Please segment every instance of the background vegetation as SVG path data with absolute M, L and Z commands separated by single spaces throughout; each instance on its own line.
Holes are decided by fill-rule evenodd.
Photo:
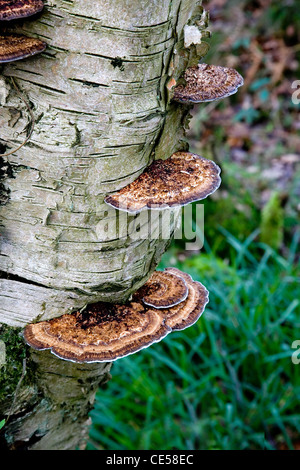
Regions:
M 204 283 L 210 292 L 210 304 L 196 325 L 183 332 L 174 333 L 162 342 L 139 353 L 116 362 L 112 368 L 113 380 L 98 392 L 95 407 L 91 414 L 92 424 L 88 449 L 164 450 L 225 449 L 300 449 L 300 366 L 292 363 L 292 343 L 300 338 L 299 264 L 300 160 L 300 106 L 292 102 L 292 82 L 299 77 L 300 27 L 300 12 L 297 0 L 274 2 L 268 0 L 211 0 L 205 3 L 211 14 L 211 50 L 205 62 L 236 67 L 245 78 L 245 85 L 236 96 L 221 102 L 195 106 L 188 137 L 192 151 L 216 161 L 222 168 L 222 186 L 216 194 L 205 201 L 205 244 L 200 253 L 184 252 L 184 243 L 174 242 L 159 267 L 176 266 Z

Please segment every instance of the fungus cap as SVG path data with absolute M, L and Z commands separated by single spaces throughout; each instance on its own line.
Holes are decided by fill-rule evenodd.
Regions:
M 182 206 L 195 201 L 202 200 L 217 190 L 221 183 L 220 172 L 220 168 L 213 162 L 197 155 L 187 152 L 176 152 L 166 160 L 156 160 L 134 181 L 116 193 L 106 197 L 105 202 L 115 208 L 132 213 L 136 213 L 146 209 L 161 209 L 169 207 Z
M 24 338 L 29 345 L 38 350 L 51 349 L 52 353 L 60 358 L 74 362 L 110 362 L 138 351 L 164 338 L 169 333 L 169 328 L 163 324 L 158 311 L 151 310 L 147 311 L 141 303 L 132 302 L 124 305 L 117 305 L 100 303 L 89 306 L 87 310 L 81 313 L 66 314 L 56 319 L 26 326 L 24 333 Z
M 24 36 L 20 35 L 0 35 L 0 63 L 6 63 L 15 61 L 27 58 L 44 51 L 46 47 L 46 43 L 38 39 Z
M 43 10 L 44 4 L 42 0 L 0 0 L 0 21 L 7 21 L 14 20 L 31 16 Z
M 133 298 L 141 301 L 147 305 L 158 309 L 163 308 L 170 308 L 184 301 L 187 297 L 189 291 L 185 280 L 181 277 L 173 273 L 165 271 L 155 271 L 148 281 L 136 292 Z
M 191 276 L 175 268 L 167 268 L 166 271 L 182 277 L 188 286 L 189 292 L 187 299 L 183 302 L 169 309 L 163 310 L 162 313 L 165 318 L 165 324 L 173 330 L 171 331 L 178 331 L 186 329 L 196 323 L 204 311 L 206 306 L 209 301 L 209 292 L 202 283 L 193 280 Z
M 201 315 L 208 301 L 208 292 L 201 283 L 193 281 L 190 276 L 185 274 L 178 270 L 171 269 L 170 273 L 184 278 L 189 290 L 187 298 L 176 306 L 166 309 L 157 309 L 145 306 L 140 302 L 132 301 L 122 305 L 100 303 L 89 306 L 85 311 L 68 314 L 52 320 L 28 325 L 24 331 L 24 340 L 35 349 L 40 350 L 50 349 L 53 354 L 63 359 L 74 362 L 111 362 L 139 351 L 162 339 L 174 330 L 181 330 L 190 326 L 196 322 Z
M 183 103 L 196 103 L 213 101 L 227 97 L 236 93 L 239 87 L 244 84 L 243 78 L 235 69 L 231 68 L 204 64 L 198 64 L 198 66 L 191 67 L 187 69 L 184 75 L 185 85 L 178 85 L 176 88 L 175 86 L 173 100 Z

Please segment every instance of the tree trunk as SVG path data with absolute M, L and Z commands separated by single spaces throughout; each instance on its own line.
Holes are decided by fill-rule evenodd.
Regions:
M 124 301 L 145 282 L 156 267 L 169 242 L 180 217 L 179 210 L 170 210 L 171 215 L 163 224 L 157 216 L 158 234 L 169 232 L 171 236 L 142 239 L 132 236 L 137 230 L 137 217 L 117 212 L 104 203 L 104 197 L 131 182 L 155 159 L 168 157 L 176 151 L 186 148 L 184 133 L 189 108 L 170 103 L 167 84 L 171 76 L 177 80 L 188 65 L 197 62 L 206 47 L 205 43 L 184 47 L 184 26 L 196 24 L 203 31 L 206 26 L 206 15 L 196 0 L 117 0 L 113 2 L 77 0 L 49 0 L 41 17 L 8 26 L 8 30 L 40 38 L 48 43 L 47 51 L 41 55 L 3 67 L 0 79 L 0 141 L 2 154 L 10 153 L 24 141 L 30 125 L 35 127 L 28 143 L 11 155 L 1 157 L 1 180 L 0 325 L 0 416 L 9 417 L 3 432 L 3 445 L 9 448 L 68 449 L 80 446 L 86 433 L 87 413 L 97 385 L 107 379 L 109 364 L 79 365 L 66 363 L 46 353 L 31 353 L 18 335 L 26 324 L 59 316 L 98 301 L 117 302 Z

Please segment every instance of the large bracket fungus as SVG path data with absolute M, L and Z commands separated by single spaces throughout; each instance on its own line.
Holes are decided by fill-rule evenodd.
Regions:
M 242 76 L 234 69 L 232 68 L 203 64 L 197 64 L 199 65 L 188 68 L 185 72 L 184 76 L 185 84 L 180 84 L 175 87 L 173 99 L 178 102 L 191 104 L 196 103 L 213 101 L 225 98 L 236 93 L 239 87 L 243 85 L 244 81 Z
M 46 43 L 38 39 L 24 36 L 20 35 L 0 35 L 0 64 L 19 60 L 27 58 L 42 52 L 46 49 Z
M 201 283 L 193 281 L 190 276 L 174 268 L 170 268 L 166 270 L 166 278 L 169 274 L 183 279 L 188 289 L 188 294 L 185 300 L 170 308 L 157 308 L 150 307 L 137 299 L 128 302 L 122 305 L 102 303 L 91 305 L 83 311 L 65 315 L 52 320 L 28 325 L 24 331 L 24 337 L 26 342 L 35 349 L 40 350 L 50 349 L 53 354 L 63 359 L 75 362 L 110 362 L 137 352 L 161 340 L 174 330 L 183 330 L 196 322 L 203 312 L 208 301 L 208 291 Z M 152 278 L 156 284 L 157 275 Z M 170 297 L 166 289 L 165 294 Z
M 220 169 L 214 162 L 189 152 L 181 152 L 174 153 L 168 160 L 156 160 L 133 182 L 116 193 L 108 196 L 104 199 L 106 203 L 118 209 L 133 213 L 136 213 L 146 209 L 163 209 L 169 207 L 183 206 L 192 202 L 202 200 L 216 191 L 220 185 L 221 181 L 220 174 Z
M 28 17 L 36 14 L 43 10 L 44 4 L 42 0 L 0 0 L 0 21 L 7 21 L 19 19 Z

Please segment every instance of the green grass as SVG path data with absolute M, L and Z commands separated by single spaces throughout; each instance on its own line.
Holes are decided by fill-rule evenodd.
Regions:
M 283 442 L 288 449 L 293 449 L 293 442 L 300 433 L 300 365 L 294 365 L 291 360 L 293 341 L 300 339 L 300 321 L 299 280 L 296 276 L 295 260 L 298 238 L 294 236 L 288 255 L 284 258 L 268 246 L 254 242 L 255 234 L 242 242 L 223 230 L 223 235 L 231 249 L 230 259 L 220 259 L 207 246 L 202 254 L 178 263 L 176 245 L 165 255 L 160 267 L 175 265 L 206 285 L 210 292 L 210 302 L 203 316 L 195 325 L 184 331 L 173 333 L 160 343 L 129 357 L 116 361 L 112 369 L 113 378 L 104 389 L 98 391 L 95 407 L 91 414 L 93 424 L 91 429 L 88 449 L 165 450 L 227 449 L 275 449 Z

